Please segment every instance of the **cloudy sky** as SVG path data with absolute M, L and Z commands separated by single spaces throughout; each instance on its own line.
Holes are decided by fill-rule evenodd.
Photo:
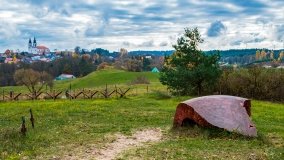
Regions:
M 205 41 L 200 47 L 202 50 L 218 49 L 241 48 L 273 48 L 278 49 L 283 48 L 284 36 L 284 0 L 165 0 L 55 0 L 0 0 L 0 53 L 7 49 L 14 49 L 27 50 L 27 43 L 29 38 L 35 36 L 39 44 L 45 45 L 52 50 L 57 49 L 72 49 L 76 46 L 89 49 L 101 47 L 113 51 L 117 51 L 121 48 L 125 48 L 129 50 L 169 50 L 176 40 L 183 32 L 185 27 L 193 28 L 198 27 Z

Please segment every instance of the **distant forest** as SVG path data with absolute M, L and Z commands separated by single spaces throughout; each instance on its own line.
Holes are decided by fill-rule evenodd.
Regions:
M 232 49 L 228 50 L 220 50 L 219 52 L 221 57 L 221 61 L 229 64 L 233 64 L 235 63 L 239 64 L 244 65 L 252 63 L 256 61 L 255 57 L 256 55 L 256 51 L 261 51 L 263 50 L 268 54 L 273 51 L 274 52 L 274 56 L 275 58 L 279 57 L 280 52 L 284 50 L 284 49 L 280 50 L 260 49 Z M 171 55 L 174 51 L 175 50 L 171 50 L 167 51 L 131 51 L 128 53 L 129 55 L 138 56 L 144 56 L 148 55 L 155 56 L 165 56 Z M 203 51 L 207 54 L 214 54 L 218 52 L 218 50 L 212 50 L 208 51 Z
M 274 55 L 274 57 L 276 60 L 278 56 L 279 57 L 280 52 L 284 50 L 284 49 L 280 50 L 261 49 L 231 49 L 229 50 L 223 50 L 219 51 L 220 55 L 221 55 L 221 60 L 219 61 L 224 62 L 230 64 L 234 64 L 234 63 L 238 64 L 245 65 L 252 63 L 256 61 L 256 52 L 259 51 L 265 51 L 267 54 L 268 56 L 272 51 Z M 209 51 L 204 51 L 208 54 L 213 54 L 218 52 L 217 50 L 213 50 Z
M 220 50 L 220 53 L 221 57 L 225 58 L 228 57 L 236 57 L 234 56 L 240 57 L 252 55 L 255 56 L 257 50 L 265 50 L 267 52 L 273 51 L 270 49 L 231 49 L 229 50 Z M 284 49 L 280 50 L 273 50 L 275 56 L 279 56 L 279 53 L 284 50 Z M 209 54 L 213 54 L 217 52 L 217 50 L 212 50 L 208 51 L 204 51 Z

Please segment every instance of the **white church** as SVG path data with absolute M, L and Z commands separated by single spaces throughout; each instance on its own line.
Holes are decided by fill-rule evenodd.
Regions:
M 48 48 L 45 46 L 41 45 L 37 46 L 36 38 L 34 37 L 33 43 L 30 37 L 30 40 L 29 38 L 28 48 L 28 52 L 34 55 L 40 55 L 49 54 L 50 52 L 49 48 Z

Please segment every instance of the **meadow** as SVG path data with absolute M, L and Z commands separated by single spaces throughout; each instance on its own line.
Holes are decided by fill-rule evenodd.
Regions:
M 144 72 L 129 72 L 121 70 L 112 69 L 108 69 L 106 70 L 102 70 L 90 73 L 90 74 L 84 77 L 69 80 L 55 81 L 53 87 L 53 89 L 57 90 L 61 90 L 64 91 L 69 89 L 71 84 L 72 89 L 76 90 L 77 89 L 98 89 L 105 88 L 106 83 L 109 87 L 115 88 L 114 87 L 116 84 L 118 87 L 145 88 L 146 88 L 146 85 L 136 85 L 134 86 L 129 84 L 139 76 L 142 76 L 147 78 L 151 83 L 147 86 L 155 87 L 151 90 L 156 89 L 158 90 L 165 89 L 165 87 L 161 85 L 158 79 L 159 75 L 158 73 Z M 13 87 L 7 86 L 9 87 L 0 87 L 1 90 L 18 92 L 27 93 L 28 91 L 26 87 L 22 86 L 11 86 Z M 48 88 L 43 88 L 43 91 L 50 90 L 49 86 Z
M 227 132 L 223 130 L 205 129 L 199 127 L 189 128 L 172 129 L 173 117 L 178 103 L 192 97 L 173 97 L 169 96 L 164 86 L 159 83 L 157 74 L 147 72 L 135 73 L 113 70 L 95 72 L 83 78 L 58 82 L 55 83 L 55 88 L 62 89 L 68 88 L 71 82 L 73 88 L 103 88 L 107 82 L 110 85 L 119 85 L 122 87 L 131 87 L 139 90 L 130 93 L 126 98 L 117 98 L 115 97 L 107 99 L 99 98 L 91 100 L 83 99 L 73 100 L 63 99 L 54 101 L 50 100 L 0 102 L 0 159 L 96 159 L 96 155 L 93 151 L 99 149 L 103 149 L 109 144 L 115 141 L 115 134 L 119 133 L 128 136 L 139 130 L 148 129 L 160 129 L 162 133 L 162 139 L 157 142 L 149 142 L 144 145 L 125 150 L 116 157 L 118 159 L 284 159 L 284 104 L 252 100 L 252 119 L 258 130 L 258 138 L 252 138 L 246 137 L 233 133 Z M 138 85 L 130 86 L 129 82 L 139 75 L 145 75 L 150 81 L 150 92 L 147 93 L 144 89 L 146 85 Z M 20 135 L 19 130 L 22 116 L 26 117 L 27 132 L 26 136 Z M 32 109 L 35 117 L 35 128 L 32 129 L 29 119 L 29 109 Z M 24 87 L 15 87 L 14 90 L 21 91 L 25 91 Z

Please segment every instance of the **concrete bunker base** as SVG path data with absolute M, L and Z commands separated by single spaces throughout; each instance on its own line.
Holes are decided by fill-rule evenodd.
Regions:
M 231 132 L 236 132 L 248 136 L 253 136 L 253 137 L 257 136 L 257 131 L 253 123 L 250 118 L 251 114 L 251 105 L 250 100 L 244 98 L 232 96 L 220 95 L 214 95 L 212 96 L 207 96 L 195 98 L 182 102 L 178 104 L 174 118 L 173 126 L 174 128 L 179 127 L 192 127 L 196 125 L 206 128 L 216 128 L 225 129 Z
M 204 127 L 210 127 L 208 128 L 215 127 L 209 123 L 196 112 L 195 112 L 193 108 L 183 103 L 180 103 L 177 108 L 174 120 L 174 128 L 179 127 L 192 127 L 196 125 L 198 125 Z

